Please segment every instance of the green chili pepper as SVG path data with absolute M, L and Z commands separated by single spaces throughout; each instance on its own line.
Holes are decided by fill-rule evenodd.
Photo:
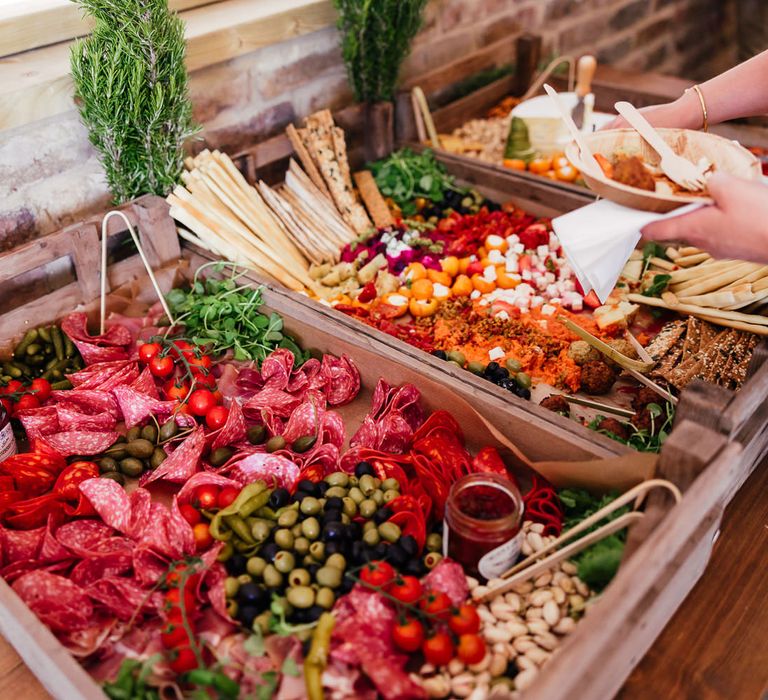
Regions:
M 255 540 L 246 522 L 238 515 L 224 516 L 225 521 L 230 528 L 241 540 L 250 544 L 255 544 Z
M 209 528 L 209 532 L 214 539 L 225 542 L 231 539 L 233 534 L 231 530 L 222 529 L 225 523 L 222 512 L 218 512 L 211 522 Z
M 313 634 L 311 646 L 304 663 L 304 672 L 305 684 L 309 700 L 323 700 L 324 696 L 322 682 L 322 675 L 327 665 L 331 637 L 335 623 L 335 618 L 330 612 L 321 614 Z

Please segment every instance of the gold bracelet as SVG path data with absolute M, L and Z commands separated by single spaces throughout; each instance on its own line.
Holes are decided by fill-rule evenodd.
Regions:
M 708 129 L 708 113 L 705 100 L 702 92 L 700 86 L 697 84 L 685 91 L 692 90 L 696 92 L 701 106 L 703 118 L 703 123 L 702 130 L 707 133 Z

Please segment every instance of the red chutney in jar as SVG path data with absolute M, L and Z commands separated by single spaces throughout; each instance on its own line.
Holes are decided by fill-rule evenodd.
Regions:
M 477 473 L 465 476 L 453 484 L 445 507 L 445 549 L 447 555 L 462 565 L 467 573 L 492 579 L 514 564 L 519 554 L 519 544 L 523 510 L 522 498 L 515 484 L 508 479 L 493 473 Z

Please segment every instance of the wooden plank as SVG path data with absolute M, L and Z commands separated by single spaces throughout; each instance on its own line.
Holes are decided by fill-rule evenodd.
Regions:
M 0 56 L 5 56 L 69 40 L 85 35 L 91 31 L 93 22 L 88 18 L 84 18 L 79 7 L 70 0 L 30 0 L 25 1 L 14 1 L 7 4 L 0 3 Z M 170 8 L 179 12 L 221 1 L 222 0 L 169 0 Z
M 187 45 L 186 63 L 189 70 L 193 71 L 326 27 L 336 20 L 331 0 L 228 0 L 225 4 L 202 7 L 185 12 Z M 55 45 L 0 59 L 0 130 L 10 128 L 73 110 L 72 85 L 69 73 L 69 43 L 60 43 Z

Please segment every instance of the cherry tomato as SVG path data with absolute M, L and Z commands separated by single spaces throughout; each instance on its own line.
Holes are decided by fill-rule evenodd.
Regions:
M 168 623 L 161 633 L 161 642 L 165 648 L 174 648 L 182 646 L 189 646 L 192 640 L 187 633 L 182 622 L 178 621 L 173 621 Z
M 448 621 L 449 628 L 457 635 L 473 634 L 478 632 L 480 628 L 481 622 L 475 606 L 467 604 L 463 604 L 451 616 Z
M 200 508 L 205 509 L 210 509 L 215 507 L 219 493 L 219 487 L 212 485 L 203 485 L 198 488 L 195 495 L 195 500 L 199 505 Z
M 226 486 L 221 489 L 217 499 L 217 504 L 220 509 L 226 508 L 233 503 L 239 494 L 239 489 L 230 486 Z
M 360 572 L 360 577 L 361 581 L 370 587 L 382 588 L 390 584 L 396 576 L 396 572 L 391 565 L 383 561 L 374 561 L 365 565 Z
M 413 576 L 399 576 L 387 587 L 387 592 L 399 601 L 406 604 L 410 604 L 414 603 L 420 599 L 422 595 L 422 586 L 417 577 Z
M 411 652 L 417 651 L 421 646 L 424 641 L 424 629 L 422 623 L 414 618 L 409 618 L 404 622 L 393 627 L 393 640 L 396 646 L 404 651 Z
M 179 587 L 169 589 L 165 595 L 163 608 L 169 619 L 180 616 L 181 612 L 182 594 Z M 194 592 L 188 586 L 183 593 L 184 612 L 188 617 L 193 613 L 197 606 Z
M 486 645 L 483 639 L 478 634 L 472 633 L 460 635 L 457 652 L 458 658 L 463 662 L 468 665 L 480 663 L 484 658 L 487 652 Z
M 444 592 L 439 592 L 429 591 L 423 599 L 420 604 L 421 609 L 426 613 L 431 616 L 444 621 L 448 619 L 451 614 L 452 606 L 451 600 Z
M 198 373 L 194 373 L 194 377 L 195 383 L 196 388 L 207 388 L 212 390 L 216 388 L 216 380 L 212 373 L 205 375 Z
M 23 390 L 24 386 L 22 382 L 13 378 L 6 386 L 2 388 L 1 393 L 5 394 L 9 394 L 17 392 Z
M 168 573 L 165 579 L 168 588 L 179 588 L 182 582 L 182 578 L 186 580 L 185 588 L 194 593 L 198 586 L 201 576 L 193 570 L 188 574 L 189 567 L 183 563 L 175 566 L 173 570 Z
M 189 524 L 193 526 L 197 524 L 202 521 L 202 517 L 201 513 L 190 504 L 184 504 L 178 507 L 182 516 Z
M 16 412 L 28 409 L 40 407 L 40 402 L 37 397 L 31 394 L 25 394 L 18 399 L 15 405 L 15 410 Z
M 190 646 L 183 646 L 174 650 L 174 658 L 169 664 L 171 669 L 177 674 L 181 674 L 198 668 L 198 660 Z
M 204 389 L 199 389 L 192 392 L 189 397 L 187 402 L 190 411 L 193 415 L 201 417 L 206 415 L 216 404 L 216 399 L 211 391 Z
M 182 354 L 186 355 L 188 351 L 193 350 L 194 346 L 190 343 L 184 340 L 174 339 L 170 348 L 169 353 L 173 358 L 178 359 Z
M 51 395 L 51 391 L 52 391 L 50 382 L 44 378 L 40 377 L 32 380 L 30 388 L 34 392 L 34 396 L 41 402 L 47 400 Z
M 148 366 L 152 374 L 157 377 L 166 378 L 173 374 L 175 367 L 173 359 L 167 355 L 165 356 L 157 355 L 151 359 Z
M 230 411 L 225 406 L 215 406 L 206 413 L 205 417 L 206 425 L 212 430 L 217 430 L 221 428 L 225 425 Z
M 145 343 L 140 346 L 138 350 L 139 360 L 145 364 L 147 364 L 156 356 L 160 353 L 162 348 L 159 343 L 149 342 L 151 343 Z
M 190 366 L 191 373 L 206 376 L 210 374 L 212 363 L 212 359 L 206 355 L 196 356 L 191 353 L 184 353 L 184 356 Z
M 5 411 L 9 416 L 13 414 L 13 404 L 11 400 L 6 398 L 2 398 L 4 399 L 0 399 L 0 402 L 5 410 Z
M 185 382 L 179 380 L 169 379 L 164 386 L 164 390 L 167 398 L 170 400 L 177 400 L 181 403 L 188 396 L 190 389 L 189 385 Z
M 222 404 L 223 400 L 223 395 L 221 391 L 217 390 L 216 389 L 213 393 L 214 398 L 217 404 Z
M 206 549 L 212 545 L 214 540 L 210 533 L 208 524 L 201 522 L 194 526 L 193 527 L 193 532 L 195 544 L 197 549 L 200 550 Z
M 424 641 L 422 645 L 422 651 L 427 662 L 435 666 L 441 666 L 449 663 L 454 656 L 454 645 L 449 635 L 443 631 L 439 631 Z

